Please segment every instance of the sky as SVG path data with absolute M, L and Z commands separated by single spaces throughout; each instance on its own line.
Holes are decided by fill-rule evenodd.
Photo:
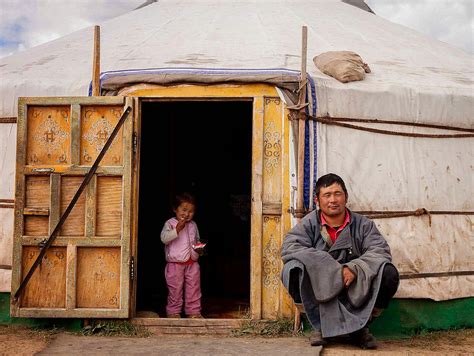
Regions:
M 85 27 L 91 26 L 128 12 L 147 0 L 0 0 L 0 58 L 10 55 L 52 40 Z M 389 20 L 406 26 L 460 48 L 469 53 L 474 54 L 474 19 L 473 9 L 474 0 L 365 0 L 376 14 Z
M 364 0 L 378 16 L 382 17 L 394 22 L 416 30 L 429 36 L 450 44 L 456 47 L 460 48 L 469 53 L 474 54 L 474 0 Z

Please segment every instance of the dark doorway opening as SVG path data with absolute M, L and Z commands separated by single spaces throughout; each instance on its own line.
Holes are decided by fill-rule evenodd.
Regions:
M 140 161 L 138 245 L 137 268 L 137 316 L 166 316 L 167 287 L 164 276 L 165 261 L 164 246 L 160 239 L 160 234 L 165 221 L 174 216 L 170 203 L 177 193 L 185 191 L 194 194 L 197 200 L 197 208 L 194 219 L 198 226 L 202 240 L 207 242 L 206 253 L 199 261 L 201 267 L 202 313 L 205 318 L 242 318 L 248 313 L 250 300 L 250 214 L 252 135 L 252 101 L 143 101 L 141 123 L 142 127 Z

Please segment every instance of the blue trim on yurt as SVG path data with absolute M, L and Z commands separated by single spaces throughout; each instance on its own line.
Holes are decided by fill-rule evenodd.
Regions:
M 314 178 L 312 183 L 313 185 L 313 195 L 312 199 L 314 200 L 314 198 L 316 195 L 316 182 L 318 177 L 317 174 L 318 169 L 317 162 L 317 122 L 314 122 L 313 128 L 314 140 L 313 148 L 314 156 L 314 163 L 313 170 L 314 168 L 313 176 Z
M 313 182 L 311 182 L 313 189 L 313 196 L 309 198 L 313 200 L 316 195 L 316 183 L 318 175 L 317 174 L 317 156 L 317 122 L 314 122 L 313 129 L 313 137 L 314 135 L 313 144 L 314 161 L 313 172 Z M 314 79 L 308 75 L 309 80 L 311 89 L 311 95 L 313 111 L 313 117 L 316 117 L 317 111 L 317 104 L 315 84 Z
M 305 209 L 309 209 L 309 203 L 310 183 L 311 185 L 310 178 L 311 178 L 310 173 L 310 149 L 309 145 L 310 143 L 309 124 L 309 120 L 305 120 L 305 137 L 304 160 L 304 176 L 303 191 L 303 195 L 304 199 L 303 200 Z
M 305 137 L 304 174 L 303 197 L 304 205 L 305 209 L 309 209 L 311 205 L 311 201 L 314 199 L 315 193 L 315 188 L 317 177 L 317 126 L 316 121 L 313 126 L 313 147 L 310 147 L 310 127 L 308 119 L 305 124 Z M 309 89 L 306 93 L 306 99 L 309 103 L 311 99 L 311 105 L 306 106 L 306 113 L 316 118 L 317 106 L 315 84 L 314 79 L 308 74 Z M 314 155 L 314 162 L 313 181 L 311 181 L 311 176 L 310 151 L 312 148 Z M 313 186 L 313 196 L 310 197 L 310 187 Z M 309 113 L 310 107 L 311 109 L 311 113 Z

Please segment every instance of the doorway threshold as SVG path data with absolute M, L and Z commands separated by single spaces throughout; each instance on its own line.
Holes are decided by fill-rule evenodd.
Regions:
M 244 321 L 248 321 L 248 319 L 189 319 L 146 317 L 137 317 L 130 320 L 133 325 L 146 327 L 149 331 L 156 335 L 174 334 L 175 335 L 230 335 L 232 330 L 239 329 Z

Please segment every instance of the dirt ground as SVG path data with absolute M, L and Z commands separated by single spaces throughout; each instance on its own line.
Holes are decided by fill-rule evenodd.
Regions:
M 474 328 L 464 330 L 428 333 L 428 334 L 407 339 L 389 340 L 378 340 L 378 347 L 376 351 L 362 350 L 351 345 L 329 345 L 323 349 L 322 355 L 367 355 L 376 353 L 386 355 L 474 355 Z
M 33 355 L 42 350 L 49 344 L 56 335 L 56 333 L 51 331 L 37 331 L 25 327 L 15 326 L 0 326 L 0 355 Z
M 256 354 L 260 356 L 267 355 L 317 355 L 319 350 L 309 345 L 306 336 L 271 338 L 256 337 L 188 336 L 114 337 L 83 336 L 78 334 L 55 330 L 34 330 L 17 326 L 0 326 L 0 355 L 71 354 L 113 354 L 202 355 L 216 354 L 223 355 L 249 355 Z M 321 355 L 368 355 L 372 354 L 397 355 L 474 355 L 474 329 L 456 331 L 436 332 L 408 339 L 379 341 L 379 348 L 375 351 L 362 350 L 351 345 L 337 344 L 330 344 L 322 350 Z

